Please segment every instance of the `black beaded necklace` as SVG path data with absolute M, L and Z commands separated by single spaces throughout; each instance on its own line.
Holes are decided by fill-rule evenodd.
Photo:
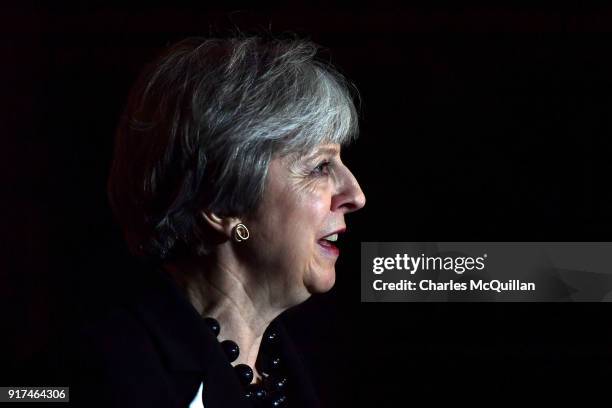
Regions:
M 251 384 L 254 376 L 253 370 L 247 364 L 237 364 L 234 369 L 240 380 L 244 388 L 245 396 L 254 406 L 260 408 L 275 407 L 287 407 L 287 395 L 286 397 L 288 379 L 286 374 L 283 369 L 283 365 L 279 353 L 279 348 L 280 340 L 278 332 L 269 329 L 264 336 L 260 349 L 260 353 L 256 363 L 256 367 L 263 377 L 261 384 Z M 223 340 L 220 344 L 230 363 L 237 359 L 240 351 L 238 346 L 233 340 Z M 220 332 L 220 326 L 217 320 L 207 316 L 204 320 L 206 324 L 217 337 Z

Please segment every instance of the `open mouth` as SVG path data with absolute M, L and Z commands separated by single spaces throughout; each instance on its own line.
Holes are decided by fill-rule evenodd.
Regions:
M 333 246 L 336 241 L 337 243 L 338 238 L 338 234 L 336 233 L 331 235 L 330 235 L 319 240 L 323 245 L 331 245 Z
M 338 238 L 339 233 L 335 233 L 328 236 L 322 238 L 318 240 L 318 244 L 327 252 L 332 254 L 336 256 L 339 254 L 339 249 L 336 245 Z

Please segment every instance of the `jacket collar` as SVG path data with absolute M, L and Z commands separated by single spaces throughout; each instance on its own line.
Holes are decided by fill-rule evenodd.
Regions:
M 154 267 L 145 272 L 152 275 L 143 279 L 139 299 L 133 306 L 136 313 L 144 322 L 161 351 L 165 363 L 169 370 L 180 372 L 191 372 L 202 377 L 204 384 L 204 406 L 208 408 L 229 407 L 250 408 L 250 403 L 243 397 L 241 384 L 219 343 L 204 321 L 170 276 L 159 267 Z M 268 329 L 278 331 L 280 338 L 281 356 L 287 367 L 289 380 L 292 387 L 291 407 L 315 407 L 319 406 L 316 394 L 297 351 L 288 336 L 286 329 L 277 318 Z
M 251 408 L 242 395 L 240 383 L 215 336 L 205 324 L 203 320 L 174 282 L 161 268 L 152 268 L 148 272 L 154 275 L 143 279 L 143 285 L 139 301 L 134 304 L 135 312 L 141 317 L 161 351 L 165 364 L 170 371 L 191 372 L 199 376 L 204 383 L 204 406 L 208 408 L 221 407 Z

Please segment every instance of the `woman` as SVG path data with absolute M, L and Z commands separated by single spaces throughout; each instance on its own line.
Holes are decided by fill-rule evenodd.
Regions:
M 118 312 L 110 317 L 107 331 L 98 325 L 83 344 L 89 354 L 104 356 L 99 363 L 81 369 L 96 376 L 97 389 L 104 389 L 104 397 L 88 397 L 88 404 L 105 397 L 105 406 L 187 406 L 224 407 L 273 406 L 304 407 L 318 404 L 290 341 L 275 318 L 285 310 L 333 287 L 339 249 L 332 243 L 346 230 L 345 215 L 364 207 L 365 198 L 356 179 L 340 159 L 340 147 L 356 137 L 358 126 L 349 83 L 332 67 L 316 59 L 317 45 L 305 40 L 265 40 L 253 37 L 225 39 L 189 39 L 177 44 L 147 69 L 132 90 L 116 136 L 116 148 L 108 185 L 110 202 L 131 252 L 158 265 L 134 300 L 129 318 Z

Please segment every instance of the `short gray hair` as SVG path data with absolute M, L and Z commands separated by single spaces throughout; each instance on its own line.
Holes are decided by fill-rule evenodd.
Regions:
M 187 252 L 202 255 L 210 252 L 199 215 L 203 208 L 221 215 L 244 216 L 257 208 L 263 194 L 269 164 L 274 156 L 305 153 L 321 143 L 347 144 L 358 136 L 358 115 L 352 99 L 360 96 L 354 85 L 330 64 L 316 57 L 321 46 L 304 39 L 264 39 L 256 36 L 224 39 L 189 38 L 173 46 L 145 70 L 131 91 L 116 134 L 115 151 L 108 182 L 108 196 L 113 211 L 123 229 L 131 253 L 155 260 L 169 260 Z

